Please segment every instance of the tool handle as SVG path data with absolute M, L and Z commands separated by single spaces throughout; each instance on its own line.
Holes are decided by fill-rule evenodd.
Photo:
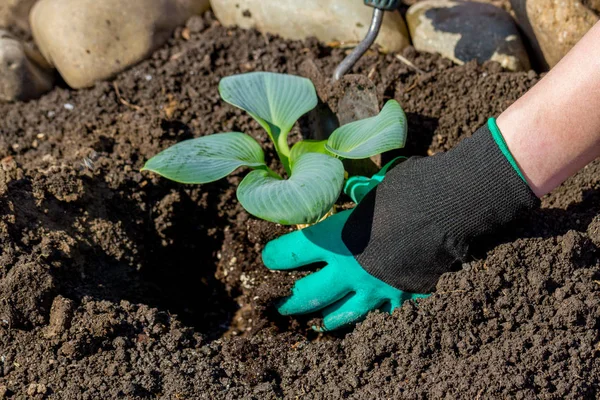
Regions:
M 364 0 L 364 4 L 373 7 L 377 8 L 382 10 L 389 11 L 397 9 L 397 8 L 399 4 L 399 0 Z

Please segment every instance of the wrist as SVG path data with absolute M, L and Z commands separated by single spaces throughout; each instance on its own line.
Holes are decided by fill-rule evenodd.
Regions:
M 528 183 L 521 170 L 517 162 L 510 151 L 506 142 L 496 122 L 496 119 L 492 117 L 488 119 L 487 125 L 492 137 L 502 153 L 508 161 L 518 175 L 524 182 L 528 184 Z
M 548 130 L 547 126 L 544 122 L 533 118 L 527 117 L 523 110 L 509 108 L 497 118 L 496 124 L 509 150 L 531 190 L 540 198 L 551 191 L 568 177 L 569 171 L 565 170 L 564 165 L 569 165 L 564 161 L 570 151 L 567 146 L 561 146 L 547 134 Z M 568 142 L 560 141 L 564 144 Z

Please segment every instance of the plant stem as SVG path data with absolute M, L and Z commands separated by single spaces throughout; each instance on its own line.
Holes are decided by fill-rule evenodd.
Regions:
M 269 176 L 279 180 L 280 180 L 284 179 L 282 177 L 267 166 L 265 165 L 262 166 L 254 168 L 257 169 L 263 170 L 267 172 Z
M 289 161 L 290 150 L 289 146 L 287 142 L 287 132 L 281 133 L 278 137 L 277 141 L 274 141 L 275 148 L 277 153 L 284 168 L 289 178 L 291 175 L 291 171 Z
M 334 204 L 330 210 L 318 221 L 313 223 L 305 224 L 296 224 L 296 226 L 297 230 L 301 230 L 318 223 L 323 221 L 328 218 L 337 213 L 337 206 Z

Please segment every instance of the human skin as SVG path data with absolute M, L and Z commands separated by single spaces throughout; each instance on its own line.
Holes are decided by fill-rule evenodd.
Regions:
M 597 52 L 600 47 L 600 23 L 597 23 L 561 61 L 538 83 L 497 118 L 497 123 L 510 151 L 534 193 L 540 197 L 550 192 L 568 178 L 600 155 L 600 57 Z

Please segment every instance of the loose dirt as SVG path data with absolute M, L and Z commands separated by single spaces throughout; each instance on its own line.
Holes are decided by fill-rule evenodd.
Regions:
M 335 115 L 344 83 L 332 86 L 327 79 L 345 52 L 325 47 L 314 41 L 288 41 L 251 31 L 222 28 L 210 13 L 188 21 L 189 41 L 178 30 L 171 41 L 148 60 L 110 81 L 80 92 L 59 87 L 35 102 L 0 105 L 0 366 L 0 398 L 96 399 L 101 398 L 239 399 L 312 398 L 596 398 L 600 394 L 600 162 L 593 163 L 544 199 L 542 209 L 476 246 L 475 257 L 458 272 L 444 275 L 431 298 L 406 304 L 392 315 L 373 313 L 353 330 L 320 336 L 310 330 L 308 318 L 283 318 L 273 310 L 273 302 L 288 292 L 295 279 L 305 273 L 269 273 L 259 260 L 263 244 L 289 229 L 253 219 L 236 202 L 235 189 L 245 171 L 239 171 L 218 183 L 186 187 L 138 170 L 148 158 L 180 140 L 216 132 L 243 131 L 266 143 L 266 134 L 250 117 L 218 99 L 218 79 L 233 73 L 263 70 L 299 74 L 313 78 L 326 111 Z M 402 54 L 425 73 L 418 72 L 391 55 L 367 54 L 354 70 L 375 84 L 380 106 L 391 97 L 399 101 L 409 116 L 409 142 L 402 155 L 425 155 L 447 150 L 509 105 L 540 79 L 536 73 L 506 73 L 496 63 L 456 65 L 435 55 L 421 54 L 410 48 Z M 308 116 L 292 131 L 292 139 L 313 134 Z M 277 169 L 271 147 L 267 160 Z

